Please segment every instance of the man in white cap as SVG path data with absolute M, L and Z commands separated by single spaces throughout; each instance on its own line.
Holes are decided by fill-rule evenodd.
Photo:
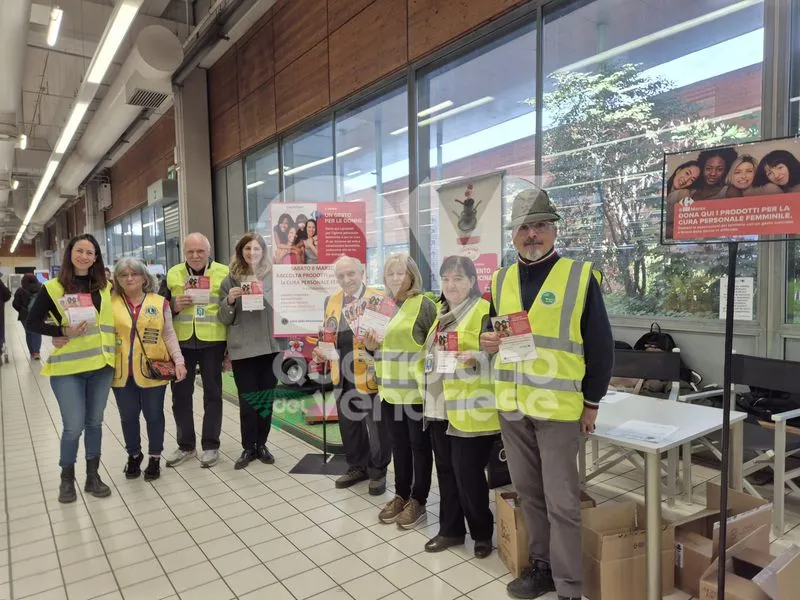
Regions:
M 495 397 L 501 417 L 501 430 L 512 481 L 519 495 L 528 535 L 531 566 L 506 587 L 510 597 L 530 599 L 555 591 L 560 600 L 579 600 L 582 596 L 582 561 L 579 476 L 577 464 L 580 436 L 594 431 L 599 402 L 606 393 L 613 365 L 613 338 L 598 279 L 590 263 L 559 257 L 555 248 L 559 216 L 545 191 L 535 188 L 522 191 L 514 198 L 510 227 L 513 231 L 513 243 L 518 255 L 515 263 L 493 273 L 491 317 L 527 311 L 538 358 L 515 363 L 503 363 L 495 356 Z M 499 350 L 500 334 L 488 330 L 480 336 L 482 349 L 492 354 Z

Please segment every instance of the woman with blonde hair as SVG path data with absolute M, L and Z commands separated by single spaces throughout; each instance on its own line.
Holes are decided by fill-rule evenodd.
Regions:
M 235 464 L 235 469 L 243 469 L 256 459 L 267 464 L 274 464 L 274 458 L 266 446 L 272 418 L 272 404 L 257 409 L 253 402 L 253 393 L 273 390 L 277 385 L 277 374 L 280 367 L 280 349 L 273 333 L 271 266 L 264 238 L 258 233 L 248 232 L 238 241 L 228 275 L 221 284 L 218 320 L 228 326 L 227 347 L 239 396 L 240 422 L 243 452 Z
M 168 300 L 157 293 L 156 279 L 139 258 L 125 257 L 114 266 L 112 304 L 116 336 L 114 376 L 112 386 L 120 415 L 128 460 L 124 473 L 127 479 L 139 478 L 143 457 L 140 434 L 140 414 L 144 414 L 147 427 L 149 461 L 144 473 L 145 482 L 160 478 L 160 459 L 163 449 L 165 427 L 164 404 L 166 386 L 169 380 L 158 376 L 151 370 L 150 365 L 160 361 L 174 361 L 176 381 L 182 381 L 187 373 L 177 337 L 172 324 L 172 312 Z
M 382 417 L 387 422 L 395 469 L 395 497 L 380 511 L 379 520 L 384 523 L 396 523 L 400 528 L 411 529 L 426 517 L 425 507 L 431 484 L 433 457 L 430 438 L 422 424 L 422 397 L 416 381 L 422 377 L 423 365 L 423 347 L 436 317 L 436 304 L 422 294 L 422 279 L 418 266 L 407 254 L 393 254 L 385 262 L 383 275 L 388 297 L 394 301 L 396 309 L 381 340 L 373 329 L 365 334 L 365 346 L 374 354 L 376 377 L 382 402 Z

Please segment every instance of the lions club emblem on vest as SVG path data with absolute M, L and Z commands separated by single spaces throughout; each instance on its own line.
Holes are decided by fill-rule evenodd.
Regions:
M 147 306 L 145 310 L 145 314 L 152 317 L 157 316 L 158 312 L 157 308 L 153 306 Z

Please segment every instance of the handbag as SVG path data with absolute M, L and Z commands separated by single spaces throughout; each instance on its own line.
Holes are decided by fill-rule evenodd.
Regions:
M 487 474 L 488 484 L 490 489 L 506 486 L 511 484 L 511 478 L 506 457 L 506 453 L 503 444 L 502 439 L 498 438 L 493 444 L 487 467 Z
M 132 320 L 132 325 L 142 349 L 142 355 L 146 365 L 141 369 L 144 376 L 148 379 L 170 381 L 176 379 L 175 363 L 171 360 L 165 361 L 150 360 L 146 353 L 145 348 L 127 301 L 125 301 L 125 305 Z

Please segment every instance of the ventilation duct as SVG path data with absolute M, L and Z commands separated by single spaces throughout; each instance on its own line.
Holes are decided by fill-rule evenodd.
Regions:
M 31 7 L 31 0 L 1 0 L 0 5 L 0 38 L 2 45 L 0 52 L 0 176 L 4 181 L 0 183 L 0 208 L 8 205 L 9 191 L 2 183 L 7 183 L 13 171 L 16 139 L 18 134 L 17 121 L 21 96 L 23 72 Z
M 78 188 L 97 165 L 103 161 L 107 153 L 144 109 L 158 109 L 172 94 L 171 75 L 181 62 L 183 53 L 179 38 L 168 29 L 160 25 L 151 25 L 142 29 L 120 71 L 100 104 L 82 137 L 61 171 L 53 187 L 42 203 L 32 221 L 32 225 L 41 227 L 51 219 L 67 198 L 77 196 Z

